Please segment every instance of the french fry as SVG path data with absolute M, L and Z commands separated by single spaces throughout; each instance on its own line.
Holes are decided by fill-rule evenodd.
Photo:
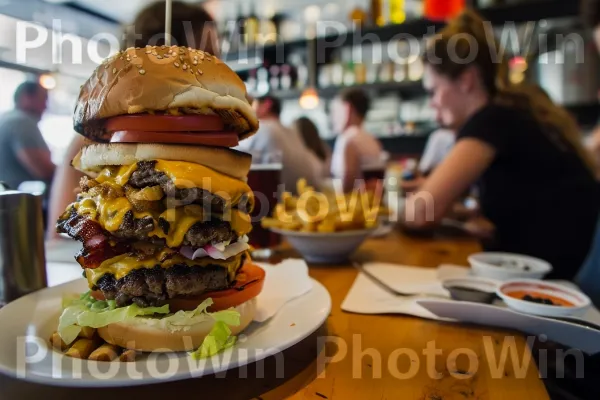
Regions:
M 79 338 L 72 345 L 66 352 L 65 355 L 69 357 L 84 359 L 87 359 L 90 355 L 100 344 L 98 340 L 93 339 Z
M 120 356 L 119 359 L 120 362 L 134 362 L 137 355 L 137 352 L 134 350 L 128 350 L 126 348 Z
M 315 223 L 309 222 L 305 222 L 303 225 L 303 227 L 301 229 L 302 232 L 316 232 L 317 230 L 317 224 Z
M 326 193 L 316 191 L 314 187 L 309 186 L 305 179 L 299 179 L 296 185 L 298 197 L 288 192 L 283 192 L 280 203 L 275 206 L 272 218 L 263 218 L 262 225 L 265 229 L 278 228 L 285 230 L 329 233 L 339 231 L 355 230 L 376 227 L 378 220 L 378 216 L 389 214 L 389 210 L 381 204 L 381 192 L 363 189 L 349 194 L 339 194 L 334 191 L 330 191 Z
M 283 230 L 290 230 L 295 231 L 293 230 L 298 230 L 303 226 L 301 221 L 299 220 L 293 220 L 292 222 L 286 223 L 282 223 L 281 228 Z
M 295 197 L 289 192 L 284 192 L 282 195 L 281 200 L 281 204 L 283 204 L 285 209 L 288 210 L 293 210 L 296 208 L 297 200 L 299 200 Z
M 82 338 L 91 339 L 93 338 L 95 333 L 96 333 L 96 329 L 94 328 L 86 327 L 82 327 L 78 337 Z
M 95 350 L 89 355 L 89 360 L 98 361 L 111 361 L 117 358 L 119 349 L 118 347 L 107 343 L 105 343 L 99 347 Z
M 330 219 L 326 219 L 322 221 L 322 222 L 318 224 L 317 231 L 321 233 L 331 233 L 335 232 L 335 221 Z
M 261 222 L 261 226 L 265 229 L 275 228 L 279 228 L 281 226 L 281 222 L 277 219 L 273 218 L 263 218 Z
M 297 193 L 301 196 L 304 192 L 307 186 L 307 182 L 306 179 L 303 178 L 297 181 Z
M 57 332 L 55 332 L 51 335 L 50 340 L 50 342 L 53 348 L 57 349 L 55 350 L 65 351 L 68 347 Z

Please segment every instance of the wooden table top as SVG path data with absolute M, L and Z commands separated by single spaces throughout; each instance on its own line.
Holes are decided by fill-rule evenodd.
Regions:
M 362 315 L 343 312 L 340 307 L 356 276 L 356 270 L 350 266 L 326 267 L 311 266 L 310 274 L 330 291 L 332 302 L 332 312 L 325 324 L 305 340 L 282 353 L 283 357 L 266 359 L 264 365 L 252 364 L 241 375 L 241 369 L 235 369 L 221 375 L 163 384 L 115 389 L 72 389 L 43 386 L 0 376 L 3 399 L 76 398 L 94 399 L 119 398 L 164 398 L 168 396 L 204 398 L 244 399 L 385 399 L 444 400 L 489 400 L 550 399 L 533 360 L 523 369 L 519 363 L 531 355 L 523 336 L 518 333 L 445 323 L 398 315 Z M 359 261 L 377 261 L 433 268 L 445 263 L 466 265 L 467 255 L 480 250 L 478 244 L 471 239 L 417 239 L 394 233 L 385 238 L 368 240 L 355 255 Z M 517 351 L 505 363 L 501 362 L 502 348 Z

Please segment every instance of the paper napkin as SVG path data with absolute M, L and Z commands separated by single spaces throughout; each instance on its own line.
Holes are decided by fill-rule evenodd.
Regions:
M 430 297 L 420 295 L 429 294 L 434 298 L 448 296 L 447 292 L 442 286 L 437 277 L 437 270 L 424 268 L 378 263 L 370 263 L 363 266 L 369 272 L 393 288 L 404 293 L 415 294 L 415 297 L 408 297 L 396 296 L 385 291 L 363 274 L 359 274 L 342 304 L 342 310 L 350 312 L 369 314 L 378 314 L 393 313 L 404 314 L 431 319 L 441 319 L 418 304 L 417 300 Z
M 308 273 L 308 267 L 305 261 L 300 259 L 288 259 L 276 265 L 261 263 L 256 263 L 265 270 L 266 276 L 263 290 L 257 298 L 257 311 L 253 321 L 263 322 L 271 318 L 288 302 L 305 294 L 311 290 L 313 285 Z

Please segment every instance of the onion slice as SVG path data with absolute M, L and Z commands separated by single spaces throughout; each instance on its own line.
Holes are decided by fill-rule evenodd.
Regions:
M 246 235 L 239 238 L 237 242 L 233 243 L 223 242 L 212 245 L 207 245 L 202 248 L 194 249 L 194 248 L 185 246 L 180 249 L 180 254 L 189 259 L 194 260 L 200 258 L 209 257 L 214 259 L 225 260 L 240 253 L 249 249 L 248 239 Z

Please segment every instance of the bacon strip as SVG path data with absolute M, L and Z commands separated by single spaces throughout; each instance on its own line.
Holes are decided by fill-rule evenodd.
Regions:
M 65 218 L 62 217 L 57 223 L 57 232 L 67 234 L 74 239 L 83 242 L 83 248 L 75 257 L 78 263 L 84 268 L 88 268 L 93 269 L 99 267 L 102 262 L 108 259 L 129 251 L 129 246 L 119 242 L 115 245 L 111 245 L 109 238 L 109 234 L 102 228 L 100 224 L 84 215 L 79 215 L 73 207 Z

